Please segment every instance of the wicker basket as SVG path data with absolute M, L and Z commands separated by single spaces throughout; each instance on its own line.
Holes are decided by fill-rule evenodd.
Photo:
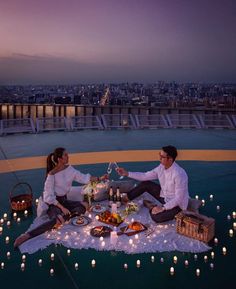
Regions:
M 191 212 L 189 211 L 182 211 L 176 215 L 176 227 L 177 233 L 202 241 L 206 243 L 207 243 L 214 237 L 215 231 L 215 220 L 212 218 L 210 218 L 200 214 Z
M 32 189 L 30 185 L 28 183 L 20 182 L 21 183 L 17 183 L 12 189 L 9 194 L 10 205 L 11 205 L 12 210 L 19 211 L 25 210 L 30 208 L 32 207 L 33 197 Z M 27 190 L 27 192 L 23 194 L 21 194 L 14 196 L 14 194 L 17 188 L 18 188 L 23 185 L 24 186 L 26 186 Z

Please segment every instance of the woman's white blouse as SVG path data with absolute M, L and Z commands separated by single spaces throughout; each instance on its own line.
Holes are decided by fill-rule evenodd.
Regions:
M 44 201 L 48 204 L 53 204 L 55 205 L 59 202 L 56 200 L 56 196 L 63 196 L 69 193 L 71 189 L 73 181 L 77 181 L 78 183 L 85 184 L 89 183 L 91 176 L 90 174 L 84 174 L 70 166 L 67 167 L 67 168 L 59 172 L 54 175 L 48 175 L 45 182 L 43 196 Z

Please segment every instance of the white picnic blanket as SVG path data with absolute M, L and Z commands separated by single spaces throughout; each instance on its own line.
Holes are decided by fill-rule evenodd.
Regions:
M 133 219 L 148 225 L 148 229 L 136 235 L 139 237 L 123 235 L 118 236 L 117 244 L 113 246 L 110 242 L 110 237 L 102 239 L 90 236 L 90 231 L 93 227 L 103 224 L 95 219 L 95 213 L 91 213 L 92 222 L 86 226 L 80 227 L 76 226 L 71 223 L 65 225 L 60 229 L 48 232 L 27 241 L 20 246 L 21 253 L 27 253 L 31 254 L 39 250 L 44 249 L 51 244 L 60 244 L 65 246 L 65 247 L 77 249 L 94 249 L 100 251 L 107 251 L 111 250 L 122 251 L 128 254 L 156 252 L 173 251 L 175 250 L 183 252 L 191 252 L 195 253 L 202 252 L 212 249 L 209 246 L 202 242 L 177 234 L 175 227 L 175 220 L 161 224 L 156 224 L 151 218 L 147 209 L 142 205 L 143 199 L 155 200 L 148 194 L 144 194 L 133 201 L 138 204 L 139 208 L 138 213 L 131 214 L 126 218 L 125 222 L 129 222 Z M 35 219 L 29 230 L 34 228 L 47 220 L 46 216 Z M 99 203 L 102 204 L 107 205 L 106 201 Z M 117 232 L 119 231 L 119 227 L 122 227 L 123 223 L 117 228 Z

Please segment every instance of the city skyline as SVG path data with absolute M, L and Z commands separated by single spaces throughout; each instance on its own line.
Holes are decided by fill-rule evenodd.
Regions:
M 5 1 L 0 0 L 0 36 L 2 40 L 0 51 L 0 84 L 37 84 L 119 82 L 154 82 L 160 80 L 186 82 L 190 81 L 215 82 L 236 82 L 236 5 L 235 1 L 184 1 L 152 1 L 111 1 L 101 0 L 97 1 L 55 0 L 46 1 L 14 0 Z

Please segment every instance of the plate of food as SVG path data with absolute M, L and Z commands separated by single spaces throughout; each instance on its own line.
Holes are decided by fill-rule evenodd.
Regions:
M 78 217 L 74 217 L 71 221 L 72 224 L 76 226 L 84 226 L 88 225 L 91 221 L 91 220 L 89 217 L 85 216 L 76 216 Z
M 113 230 L 109 227 L 107 226 L 97 226 L 93 228 L 92 228 L 90 232 L 90 234 L 94 237 L 106 237 L 110 236 L 110 232 Z
M 147 227 L 143 224 L 141 222 L 135 221 L 131 223 L 127 226 L 120 228 L 121 232 L 121 234 L 125 234 L 129 236 L 131 236 L 144 231 L 147 230 Z
M 106 207 L 102 205 L 98 204 L 95 205 L 91 207 L 91 212 L 97 213 L 101 213 L 105 211 L 106 211 Z
M 97 219 L 101 222 L 111 225 L 115 226 L 119 226 L 123 221 L 122 217 L 117 213 L 111 213 L 111 212 L 107 210 L 105 211 L 99 215 L 99 219 Z

